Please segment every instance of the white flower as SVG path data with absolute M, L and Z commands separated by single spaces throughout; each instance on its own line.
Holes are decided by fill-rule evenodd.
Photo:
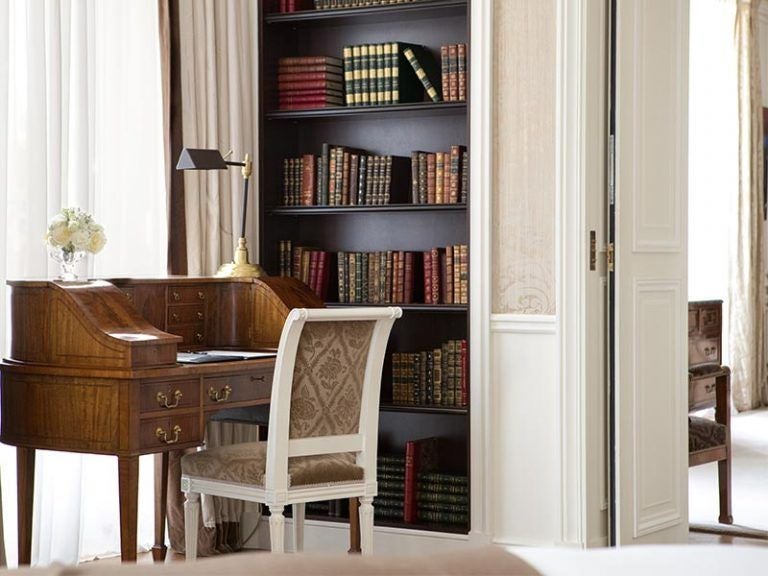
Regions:
M 56 248 L 60 248 L 67 252 L 86 251 L 97 253 L 103 248 L 106 242 L 106 237 L 102 226 L 94 222 L 90 214 L 84 212 L 78 208 L 65 208 L 51 219 L 45 237 L 46 245 Z

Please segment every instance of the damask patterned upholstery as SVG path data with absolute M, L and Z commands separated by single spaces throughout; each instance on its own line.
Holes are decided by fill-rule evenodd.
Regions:
M 321 322 L 307 323 L 304 327 L 298 347 L 293 380 L 290 416 L 290 438 L 302 438 L 331 435 L 354 434 L 358 432 L 363 380 L 372 332 L 375 325 L 374 321 L 356 322 Z
M 266 467 L 266 442 L 252 442 L 223 446 L 183 456 L 182 463 L 182 474 L 236 483 L 250 484 L 256 486 L 263 486 Z M 301 486 L 358 481 L 363 480 L 363 469 L 355 464 L 355 457 L 351 454 L 333 454 L 318 456 L 309 456 L 289 458 L 288 469 L 290 486 Z
M 725 445 L 726 441 L 726 426 L 709 419 L 693 416 L 689 416 L 689 452 L 693 452 Z

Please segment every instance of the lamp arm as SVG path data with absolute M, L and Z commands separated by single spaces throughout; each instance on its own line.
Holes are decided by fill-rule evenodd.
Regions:
M 248 194 L 248 190 L 249 178 L 245 177 L 244 180 L 243 201 L 242 216 L 241 238 L 246 238 L 246 222 L 247 216 Z

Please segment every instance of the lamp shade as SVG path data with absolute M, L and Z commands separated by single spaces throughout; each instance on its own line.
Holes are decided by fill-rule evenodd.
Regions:
M 215 170 L 226 169 L 228 165 L 219 150 L 213 149 L 198 149 L 184 148 L 181 153 L 176 168 L 178 170 Z

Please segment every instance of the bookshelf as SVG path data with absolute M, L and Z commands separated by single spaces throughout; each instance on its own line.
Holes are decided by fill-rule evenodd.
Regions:
M 452 145 L 469 146 L 469 100 L 432 102 L 424 92 L 423 101 L 373 106 L 349 106 L 279 111 L 276 81 L 280 57 L 327 56 L 342 58 L 344 46 L 400 42 L 424 45 L 439 66 L 441 45 L 469 44 L 469 0 L 417 0 L 398 4 L 279 13 L 271 11 L 280 3 L 259 2 L 260 53 L 259 70 L 259 125 L 260 263 L 270 275 L 280 274 L 280 242 L 286 240 L 335 254 L 339 252 L 428 251 L 437 247 L 469 245 L 469 193 L 465 203 L 417 204 L 402 201 L 383 205 L 283 205 L 283 160 L 309 154 L 320 155 L 324 143 L 365 150 L 372 154 L 410 157 L 413 151 L 448 151 Z M 469 308 L 467 304 L 427 304 L 422 293 L 417 301 L 400 305 L 405 313 L 393 329 L 383 371 L 379 439 L 379 454 L 404 453 L 407 441 L 432 436 L 440 438 L 440 472 L 469 477 L 469 410 L 467 406 L 393 404 L 393 376 L 392 353 L 430 351 L 450 340 L 468 340 Z M 469 523 L 405 522 L 380 517 L 375 524 L 390 527 L 451 533 L 469 533 Z M 371 305 L 338 302 L 337 260 L 332 260 L 327 306 Z M 441 77 L 430 79 L 439 85 Z

